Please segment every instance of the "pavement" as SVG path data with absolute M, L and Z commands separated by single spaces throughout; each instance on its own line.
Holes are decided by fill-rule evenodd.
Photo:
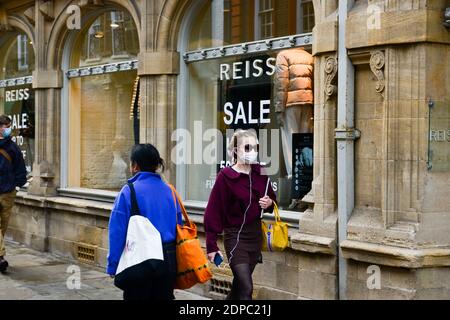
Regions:
M 0 274 L 0 300 L 122 300 L 122 291 L 114 286 L 113 281 L 101 268 L 84 264 L 50 254 L 34 250 L 17 243 L 7 242 L 7 253 L 5 257 L 8 261 L 10 266 L 6 274 Z M 208 300 L 207 298 L 182 290 L 175 290 L 175 296 L 177 300 Z

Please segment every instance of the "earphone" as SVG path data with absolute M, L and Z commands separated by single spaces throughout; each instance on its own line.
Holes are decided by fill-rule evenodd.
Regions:
M 246 209 L 244 213 L 244 217 L 243 222 L 238 232 L 236 244 L 230 252 L 229 264 L 230 264 L 233 257 L 233 254 L 239 243 L 240 236 L 240 232 L 241 233 L 246 221 L 246 216 L 249 209 L 251 205 L 252 201 L 252 185 L 251 172 L 252 174 L 251 165 L 250 168 L 249 174 L 250 192 L 250 200 L 249 204 Z

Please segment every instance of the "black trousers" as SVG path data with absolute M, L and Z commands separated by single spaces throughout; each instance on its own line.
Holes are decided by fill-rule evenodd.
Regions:
M 141 285 L 141 286 L 126 290 L 123 293 L 123 300 L 139 300 L 166 301 L 175 299 L 174 294 L 173 294 L 177 271 L 176 250 L 175 243 L 163 244 L 164 260 L 164 274 L 159 277 L 150 279 Z

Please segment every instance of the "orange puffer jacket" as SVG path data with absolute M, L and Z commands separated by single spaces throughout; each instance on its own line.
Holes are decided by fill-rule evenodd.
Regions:
M 275 112 L 282 112 L 286 108 L 294 105 L 309 104 L 313 104 L 313 77 L 314 59 L 312 55 L 303 49 L 296 48 L 292 49 L 284 50 L 278 53 L 276 60 L 275 85 Z

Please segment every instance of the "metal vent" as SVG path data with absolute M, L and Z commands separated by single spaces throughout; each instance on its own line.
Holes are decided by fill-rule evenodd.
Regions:
M 232 283 L 231 281 L 223 279 L 213 278 L 211 281 L 210 292 L 226 296 L 231 291 Z
M 77 244 L 77 257 L 79 261 L 90 264 L 95 264 L 97 252 L 96 247 L 82 244 Z

